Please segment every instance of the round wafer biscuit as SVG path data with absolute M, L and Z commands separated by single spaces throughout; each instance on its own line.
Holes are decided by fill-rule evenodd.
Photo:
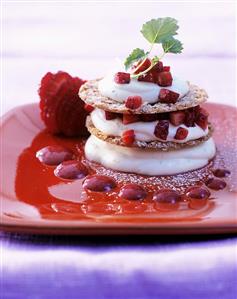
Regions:
M 127 114 L 129 113 L 138 114 L 145 114 L 162 113 L 174 111 L 187 109 L 199 105 L 203 103 L 207 100 L 208 96 L 205 90 L 200 88 L 195 85 L 189 84 L 190 89 L 188 93 L 174 104 L 167 104 L 158 102 L 153 104 L 144 103 L 142 106 L 135 110 L 127 109 L 124 103 L 120 103 L 110 98 L 104 96 L 100 94 L 98 87 L 98 83 L 101 79 L 91 80 L 82 85 L 79 92 L 79 96 L 84 102 L 88 104 L 106 111 L 111 111 L 111 112 Z
M 211 137 L 213 132 L 213 128 L 211 124 L 209 122 L 208 130 L 209 128 L 208 134 L 205 136 L 195 140 L 191 140 L 184 143 L 180 143 L 168 141 L 164 141 L 164 142 L 157 140 L 149 142 L 142 141 L 136 140 L 135 141 L 132 146 L 133 147 L 155 149 L 163 151 L 167 151 L 196 146 L 201 143 L 202 143 L 207 140 Z M 104 141 L 114 144 L 122 146 L 127 146 L 122 140 L 122 138 L 118 136 L 112 136 L 104 134 L 104 133 L 96 128 L 93 124 L 90 116 L 87 117 L 86 125 L 88 129 L 88 130 L 91 134 Z

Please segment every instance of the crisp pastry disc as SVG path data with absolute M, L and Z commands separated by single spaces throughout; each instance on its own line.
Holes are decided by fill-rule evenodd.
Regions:
M 133 147 L 155 149 L 163 151 L 167 151 L 196 146 L 204 142 L 209 139 L 212 135 L 213 131 L 213 127 L 209 122 L 208 128 L 209 130 L 207 135 L 198 139 L 194 140 L 191 140 L 184 143 L 179 143 L 168 141 L 164 141 L 164 142 L 157 140 L 149 142 L 142 141 L 136 140 L 135 141 L 132 146 Z M 96 128 L 93 124 L 90 116 L 88 116 L 87 119 L 86 125 L 88 129 L 88 130 L 91 134 L 104 141 L 114 144 L 122 146 L 127 146 L 127 145 L 123 143 L 122 138 L 118 136 L 112 136 L 104 134 L 104 133 Z
M 130 114 L 128 113 L 139 114 L 145 114 L 162 113 L 174 111 L 178 110 L 182 110 L 197 106 L 203 103 L 207 100 L 208 96 L 205 90 L 200 88 L 195 85 L 189 84 L 190 89 L 188 93 L 174 104 L 166 104 L 158 102 L 154 104 L 144 104 L 136 110 L 133 110 L 126 108 L 124 103 L 120 103 L 110 98 L 101 95 L 98 88 L 98 83 L 101 79 L 87 81 L 87 82 L 81 86 L 79 93 L 80 98 L 86 103 L 100 109 L 117 113 Z

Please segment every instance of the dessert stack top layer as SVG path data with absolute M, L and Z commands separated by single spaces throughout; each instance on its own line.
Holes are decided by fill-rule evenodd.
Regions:
M 101 93 L 98 87 L 100 80 L 95 80 L 87 81 L 80 89 L 79 95 L 84 102 L 94 107 L 107 111 L 126 114 L 126 113 L 141 114 L 145 114 L 162 113 L 174 111 L 187 109 L 201 104 L 206 101 L 208 97 L 206 92 L 202 89 L 195 85 L 189 84 L 189 91 L 183 97 L 179 99 L 174 103 L 164 103 L 160 102 L 157 96 L 157 102 L 153 103 L 148 103 L 143 100 L 141 106 L 135 109 L 131 109 L 126 107 L 126 98 L 124 102 L 119 102 L 102 94 Z M 169 90 L 169 86 L 165 89 Z M 138 96 L 135 93 L 134 96 Z

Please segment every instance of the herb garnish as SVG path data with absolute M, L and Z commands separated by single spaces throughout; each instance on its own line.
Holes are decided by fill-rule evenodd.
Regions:
M 137 61 L 141 61 L 131 75 L 132 78 L 136 78 L 148 72 L 156 64 L 161 60 L 166 53 L 181 53 L 183 48 L 182 43 L 178 40 L 173 37 L 177 35 L 177 31 L 179 27 L 176 20 L 173 18 L 167 17 L 163 18 L 153 19 L 143 24 L 141 32 L 146 39 L 150 44 L 150 49 L 146 52 L 142 49 L 138 48 L 134 49 L 131 53 L 126 59 L 124 63 L 126 69 L 128 69 L 133 63 Z M 156 56 L 151 59 L 151 64 L 149 68 L 142 72 L 135 74 L 135 73 L 143 64 L 151 52 L 155 44 L 161 44 L 164 52 L 161 56 Z

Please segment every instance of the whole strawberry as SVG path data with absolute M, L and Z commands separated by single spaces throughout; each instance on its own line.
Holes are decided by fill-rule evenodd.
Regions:
M 85 136 L 89 134 L 85 126 L 86 115 L 89 113 L 84 110 L 84 102 L 79 98 L 78 93 L 81 86 L 85 81 L 77 77 L 73 78 L 67 72 L 60 71 L 55 74 L 49 72 L 42 78 L 39 90 L 38 91 L 40 98 L 41 117 L 50 133 L 55 134 L 62 134 L 69 137 L 76 136 Z

